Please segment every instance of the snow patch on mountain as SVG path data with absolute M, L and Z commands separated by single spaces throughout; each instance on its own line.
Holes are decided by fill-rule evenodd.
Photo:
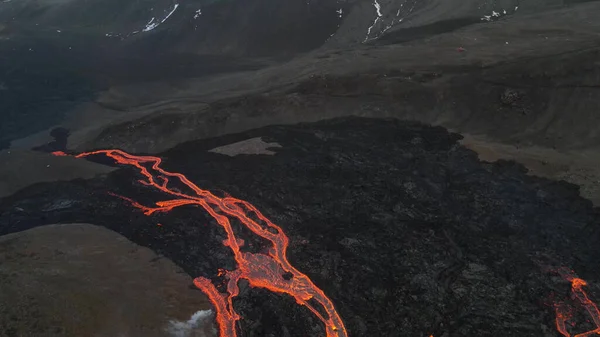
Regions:
M 150 31 L 154 29 L 164 22 L 176 11 L 179 6 L 179 4 L 175 4 L 173 8 L 161 21 L 157 21 L 154 17 L 150 19 L 150 20 L 142 31 L 145 32 Z

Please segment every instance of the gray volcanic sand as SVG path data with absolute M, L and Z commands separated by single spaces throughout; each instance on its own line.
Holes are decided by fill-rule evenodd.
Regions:
M 69 157 L 57 157 L 47 153 L 43 153 L 26 150 L 17 150 L 13 149 L 0 151 L 0 190 L 0 198 L 7 196 L 29 185 L 42 182 L 48 182 L 60 180 L 70 180 L 78 178 L 90 178 L 96 175 L 108 173 L 114 169 L 87 161 Z
M 268 125 L 307 122 L 347 115 L 371 117 L 394 117 L 439 125 L 470 136 L 475 142 L 464 142 L 487 160 L 514 159 L 524 164 L 536 174 L 581 184 L 583 195 L 597 203 L 600 198 L 598 183 L 600 175 L 594 154 L 599 153 L 600 139 L 597 134 L 599 99 L 597 93 L 600 77 L 597 66 L 600 41 L 600 24 L 595 15 L 600 9 L 600 3 L 593 2 L 544 12 L 527 11 L 498 21 L 473 25 L 449 32 L 404 43 L 358 46 L 352 49 L 320 49 L 286 63 L 258 70 L 199 78 L 134 83 L 114 86 L 99 95 L 95 103 L 87 103 L 72 111 L 61 125 L 73 131 L 67 147 L 76 151 L 104 148 L 119 148 L 136 153 L 157 153 L 189 140 L 213 137 Z M 44 134 L 13 141 L 13 148 L 30 148 L 44 143 Z M 12 184 L 22 187 L 37 181 L 30 175 L 20 175 Z M 506 99 L 506 92 L 517 93 L 514 102 Z M 10 159 L 3 162 L 5 167 L 14 165 Z M 73 170 L 70 176 L 77 177 L 81 171 Z M 457 51 L 458 47 L 466 48 L 464 52 Z
M 558 151 L 554 149 L 537 146 L 522 147 L 490 141 L 482 137 L 477 137 L 466 135 L 461 144 L 478 153 L 480 159 L 489 162 L 493 162 L 500 159 L 517 161 L 529 169 L 529 174 L 557 180 L 564 180 L 580 186 L 580 195 L 592 201 L 596 206 L 600 206 L 600 155 L 600 150 L 596 148 L 577 151 Z
M 165 336 L 197 337 L 213 335 L 212 316 L 204 317 L 195 330 L 179 334 L 168 330 L 175 328 L 174 322 L 186 322 L 198 311 L 212 309 L 209 301 L 202 292 L 192 287 L 192 279 L 169 260 L 159 257 L 149 249 L 140 247 L 114 232 L 89 224 L 48 225 L 46 226 L 0 237 L 0 323 L 0 336 L 40 337 L 45 336 L 101 337 L 140 336 L 152 337 Z

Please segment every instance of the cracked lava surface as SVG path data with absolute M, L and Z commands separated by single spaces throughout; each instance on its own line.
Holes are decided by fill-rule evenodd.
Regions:
M 273 292 L 292 296 L 298 304 L 305 306 L 323 323 L 327 337 L 348 337 L 347 331 L 331 300 L 306 276 L 291 265 L 286 256 L 289 241 L 283 230 L 265 217 L 261 212 L 248 202 L 228 196 L 221 198 L 206 190 L 201 189 L 182 174 L 169 172 L 161 168 L 161 159 L 153 156 L 135 156 L 119 150 L 102 150 L 73 155 L 80 158 L 96 155 L 105 155 L 118 163 L 136 168 L 145 177 L 138 182 L 170 196 L 167 200 L 156 202 L 154 206 L 145 206 L 130 198 L 112 194 L 125 200 L 148 215 L 158 212 L 168 212 L 180 206 L 191 205 L 199 206 L 209 213 L 227 233 L 223 245 L 230 248 L 237 263 L 237 268 L 233 270 L 219 269 L 213 281 L 203 277 L 197 277 L 193 283 L 208 296 L 216 310 L 216 318 L 220 331 L 220 337 L 237 337 L 236 322 L 242 318 L 234 309 L 233 300 L 239 293 L 238 281 L 247 280 L 251 287 L 266 289 Z M 554 303 L 556 328 L 561 335 L 567 337 L 586 337 L 600 335 L 600 311 L 597 306 L 588 296 L 583 287 L 588 284 L 568 269 L 564 268 L 557 270 L 561 277 L 570 283 L 572 301 Z M 244 240 L 237 235 L 229 219 L 235 219 L 255 234 L 267 240 L 271 246 L 266 254 L 243 252 Z M 595 328 L 585 332 L 572 334 L 566 325 L 575 326 L 574 315 L 577 308 L 584 308 Z M 187 192 L 182 192 L 174 184 L 183 184 Z M 68 156 L 63 152 L 53 152 L 57 156 Z
M 575 311 L 574 307 L 563 302 L 555 304 L 556 320 L 556 328 L 564 337 L 587 337 L 600 335 L 600 311 L 597 306 L 588 296 L 583 287 L 587 286 L 587 282 L 580 278 L 576 277 L 572 271 L 563 268 L 558 271 L 561 277 L 570 282 L 572 298 L 577 301 L 575 302 L 586 310 L 595 326 L 595 329 L 573 335 L 567 330 L 567 323 L 571 323 L 571 325 L 576 325 L 572 321 L 573 316 Z
M 169 172 L 160 167 L 161 159 L 153 156 L 135 156 L 120 150 L 101 150 L 74 155 L 77 159 L 95 155 L 104 155 L 111 158 L 120 164 L 134 167 L 145 177 L 138 182 L 169 195 L 169 200 L 157 201 L 154 206 L 145 206 L 129 198 L 115 195 L 127 201 L 147 215 L 151 215 L 156 212 L 168 212 L 177 207 L 188 205 L 200 206 L 214 218 L 227 234 L 227 238 L 223 241 L 223 245 L 231 249 L 237 263 L 237 270 L 219 270 L 217 276 L 226 279 L 225 293 L 221 292 L 209 279 L 202 277 L 194 278 L 194 284 L 208 296 L 216 311 L 216 320 L 219 326 L 220 337 L 237 337 L 236 322 L 242 317 L 234 310 L 233 299 L 239 292 L 238 281 L 247 280 L 251 287 L 262 288 L 275 292 L 292 296 L 298 304 L 306 307 L 324 324 L 327 337 L 347 337 L 346 327 L 330 299 L 305 275 L 291 265 L 286 256 L 289 241 L 283 230 L 265 217 L 261 212 L 248 202 L 228 196 L 221 198 L 197 186 L 182 174 Z M 267 254 L 243 252 L 244 240 L 236 236 L 229 217 L 236 219 L 255 234 L 269 241 L 272 245 Z M 182 192 L 173 186 L 172 179 L 184 185 L 190 191 Z M 68 154 L 59 151 L 52 154 L 63 157 Z

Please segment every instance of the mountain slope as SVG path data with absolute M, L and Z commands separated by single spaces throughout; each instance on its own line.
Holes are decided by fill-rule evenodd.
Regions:
M 409 0 L 375 0 L 369 1 L 345 0 L 325 0 L 317 1 L 295 0 L 258 0 L 248 1 L 226 0 L 220 1 L 192 0 L 181 2 L 174 0 L 141 0 L 130 2 L 111 0 L 46 0 L 30 1 L 12 1 L 0 3 L 0 23 L 14 33 L 42 34 L 55 37 L 59 34 L 70 34 L 87 37 L 104 37 L 120 40 L 126 45 L 133 42 L 133 49 L 140 48 L 204 54 L 262 55 L 290 55 L 311 50 L 323 45 L 341 47 L 375 40 L 386 35 L 403 35 L 408 30 L 412 33 L 421 26 L 425 33 L 439 33 L 462 26 L 498 20 L 506 16 L 540 12 L 579 2 L 572 0 L 502 0 L 498 1 L 476 0 L 454 1 L 430 0 L 423 1 Z

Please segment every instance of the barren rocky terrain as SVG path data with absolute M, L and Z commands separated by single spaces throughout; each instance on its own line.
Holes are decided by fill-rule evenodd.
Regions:
M 65 119 L 52 127 L 65 127 L 71 131 L 68 147 L 79 151 L 103 147 L 117 147 L 136 152 L 159 152 L 187 140 L 203 138 L 272 124 L 301 122 L 346 115 L 385 117 L 416 120 L 443 126 L 473 136 L 490 147 L 514 146 L 520 154 L 499 150 L 505 159 L 522 158 L 521 162 L 530 163 L 548 151 L 555 152 L 549 162 L 555 177 L 585 185 L 586 196 L 598 201 L 597 189 L 598 173 L 588 168 L 596 166 L 593 158 L 599 143 L 596 127 L 598 102 L 596 92 L 600 77 L 597 62 L 600 26 L 594 16 L 599 9 L 597 2 L 590 2 L 573 7 L 555 8 L 539 13 L 532 10 L 504 17 L 494 22 L 485 22 L 403 43 L 390 42 L 333 49 L 326 46 L 287 62 L 258 70 L 196 78 L 190 77 L 172 81 L 139 81 L 127 84 L 116 84 L 99 93 L 95 102 L 86 102 L 71 110 Z M 49 141 L 47 130 L 13 142 L 11 147 L 29 149 Z
M 116 233 L 97 226 L 81 224 L 47 226 L 4 236 L 0 240 L 0 277 L 2 284 L 0 295 L 0 337 L 21 336 L 26 337 L 49 336 L 164 336 L 180 322 L 187 322 L 197 311 L 210 310 L 209 302 L 201 292 L 190 288 L 191 278 L 170 261 L 157 255 L 148 249 L 136 245 Z M 189 326 L 198 334 L 202 331 L 211 332 L 212 324 L 200 321 L 203 326 Z
M 164 330 L 170 315 L 183 322 L 196 312 L 186 294 L 177 281 L 171 285 L 152 293 L 143 307 L 162 307 L 156 312 L 111 318 L 120 324 L 104 326 L 88 312 L 128 311 L 137 305 L 136 295 L 150 287 L 138 274 L 157 273 L 167 281 L 174 274 L 149 263 L 105 254 L 100 260 L 86 254 L 98 244 L 78 230 L 44 226 L 49 224 L 83 222 L 109 228 L 92 235 L 161 256 L 160 261 L 183 268 L 186 287 L 193 276 L 213 277 L 218 268 L 233 268 L 229 252 L 217 243 L 224 238 L 212 221 L 192 207 L 149 218 L 109 193 L 117 193 L 145 203 L 161 199 L 138 183 L 136 173 L 97 156 L 89 160 L 52 156 L 53 150 L 75 154 L 107 147 L 162 157 L 171 170 L 181 171 L 201 186 L 248 200 L 262 209 L 290 235 L 290 260 L 330 296 L 346 322 L 350 336 L 557 336 L 552 305 L 558 297 L 568 301 L 568 285 L 551 271 L 561 266 L 571 268 L 588 281 L 590 297 L 600 297 L 595 245 L 600 201 L 600 56 L 600 2 L 570 0 L 436 1 L 391 0 L 371 1 L 172 1 L 146 0 L 125 4 L 115 1 L 42 0 L 0 2 L 0 231 L 4 236 L 0 267 L 10 277 L 0 280 L 0 297 L 24 319 L 14 321 L 15 311 L 2 311 L 0 322 L 13 325 L 12 336 L 35 332 L 32 327 L 73 327 L 56 331 L 58 337 L 81 331 L 114 334 L 118 327 L 132 335 L 189 335 L 196 332 Z M 235 305 L 244 316 L 237 327 L 241 336 L 323 336 L 319 322 L 284 296 L 244 287 Z M 56 300 L 84 290 L 58 290 L 47 284 L 48 294 L 36 292 L 42 281 L 31 276 L 42 261 L 68 270 L 54 284 L 82 278 L 81 271 L 112 263 L 123 267 L 101 281 L 110 284 L 139 268 L 131 283 L 148 285 L 122 288 L 117 296 L 88 279 L 78 284 L 96 298 L 115 298 L 100 305 L 74 304 L 62 313 L 81 312 L 78 322 L 54 315 Z M 18 250 L 80 244 L 83 252 L 60 258 L 46 251 L 32 255 Z M 16 282 L 32 282 L 31 293 L 13 290 Z M 581 316 L 572 333 L 594 328 Z M 210 319 L 203 318 L 203 332 L 212 333 Z M 7 244 L 14 241 L 32 242 L 28 248 Z M 173 300 L 179 298 L 182 311 L 174 313 Z
M 459 135 L 418 123 L 353 117 L 289 126 L 270 126 L 236 134 L 185 143 L 158 155 L 165 160 L 164 169 L 184 174 L 202 188 L 251 202 L 286 233 L 290 240 L 289 261 L 308 276 L 331 298 L 347 327 L 349 336 L 391 335 L 478 336 L 555 336 L 553 304 L 570 300 L 569 285 L 556 271 L 567 267 L 588 281 L 590 296 L 595 299 L 600 281 L 596 261 L 599 213 L 589 200 L 580 197 L 576 185 L 527 175 L 524 166 L 505 161 L 492 164 L 479 161 L 476 153 L 458 145 Z M 117 194 L 149 206 L 155 201 L 170 200 L 166 195 L 140 182 L 137 170 L 125 167 L 104 177 L 34 185 L 4 199 L 0 206 L 0 233 L 9 233 L 56 222 L 93 221 L 175 262 L 192 277 L 208 277 L 220 286 L 224 277 L 217 270 L 234 270 L 236 265 L 231 250 L 223 244 L 228 234 L 201 207 L 187 206 L 146 216 Z M 236 328 L 246 336 L 325 336 L 323 326 L 310 312 L 286 296 L 241 284 L 233 305 L 243 317 Z M 244 242 L 244 252 L 266 255 L 271 246 L 232 221 L 233 230 Z M 581 317 L 572 331 L 588 331 L 594 327 Z M 257 137 L 271 153 L 248 149 L 248 143 L 258 145 Z M 107 159 L 96 155 L 91 161 L 110 163 Z

